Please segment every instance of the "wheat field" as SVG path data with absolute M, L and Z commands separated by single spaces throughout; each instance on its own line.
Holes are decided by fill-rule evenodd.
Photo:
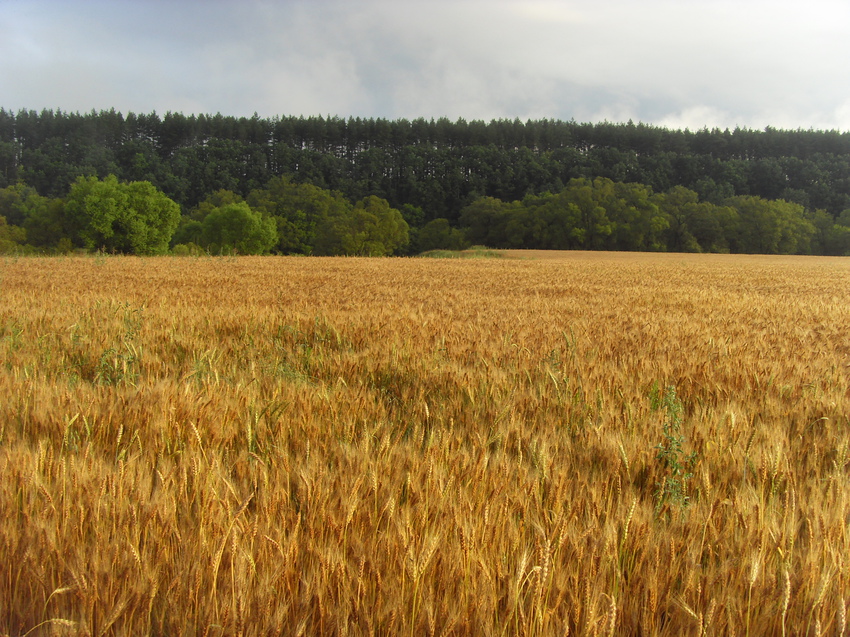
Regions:
M 850 259 L 577 252 L 469 260 L 247 257 L 235 258 L 68 257 L 6 259 L 0 271 L 0 635 L 847 635 L 850 567 Z

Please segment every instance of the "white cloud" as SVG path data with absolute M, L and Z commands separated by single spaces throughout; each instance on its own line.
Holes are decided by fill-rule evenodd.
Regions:
M 850 4 L 836 0 L 812 0 L 804 6 L 784 0 L 563 0 L 503 1 L 461 0 L 351 1 L 329 0 L 271 2 L 128 0 L 5 0 L 0 3 L 0 94 L 4 108 L 116 109 L 142 111 L 188 110 L 239 115 L 316 114 L 395 117 L 461 117 L 472 119 L 545 117 L 580 120 L 641 121 L 676 127 L 728 126 L 837 127 L 850 130 L 850 88 L 841 80 L 850 51 Z
M 850 99 L 848 99 L 834 109 L 831 119 L 833 124 L 824 126 L 827 127 L 833 127 L 838 129 L 850 131 Z
M 677 112 L 669 114 L 659 119 L 656 123 L 661 126 L 671 129 L 688 129 L 692 131 L 699 130 L 705 127 L 710 129 L 717 128 L 735 128 L 729 124 L 731 118 L 730 114 L 715 107 L 702 105 L 685 108 Z

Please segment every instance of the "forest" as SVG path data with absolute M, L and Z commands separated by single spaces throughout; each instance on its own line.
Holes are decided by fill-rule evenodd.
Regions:
M 473 244 L 513 248 L 850 255 L 850 134 L 825 130 L 733 129 L 672 130 L 647 124 L 542 120 L 451 121 L 445 118 L 405 120 L 323 117 L 246 117 L 94 111 L 87 113 L 0 109 L 0 251 L 55 253 L 77 249 L 127 253 L 413 254 L 436 248 L 458 249 Z

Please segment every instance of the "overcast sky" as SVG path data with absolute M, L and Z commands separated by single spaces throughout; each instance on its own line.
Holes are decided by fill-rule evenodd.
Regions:
M 123 112 L 217 113 L 239 116 L 324 115 L 399 118 L 550 118 L 588 122 L 631 120 L 676 128 L 728 127 L 850 129 L 850 3 L 846 0 L 589 0 L 518 1 L 438 0 L 326 0 L 261 2 L 253 0 L 0 0 L 0 105 L 8 110 L 53 108 L 81 112 L 113 108 Z

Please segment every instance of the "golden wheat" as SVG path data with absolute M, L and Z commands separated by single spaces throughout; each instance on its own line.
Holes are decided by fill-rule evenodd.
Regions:
M 829 258 L 563 253 L 488 260 L 244 258 L 73 258 L 4 260 L 0 268 L 0 528 L 0 633 L 112 634 L 563 635 L 835 634 L 845 630 L 850 558 L 850 261 Z M 681 473 L 658 457 L 676 412 L 680 405 Z M 667 387 L 674 388 L 667 408 L 654 403 Z M 667 479 L 677 489 L 661 497 Z

